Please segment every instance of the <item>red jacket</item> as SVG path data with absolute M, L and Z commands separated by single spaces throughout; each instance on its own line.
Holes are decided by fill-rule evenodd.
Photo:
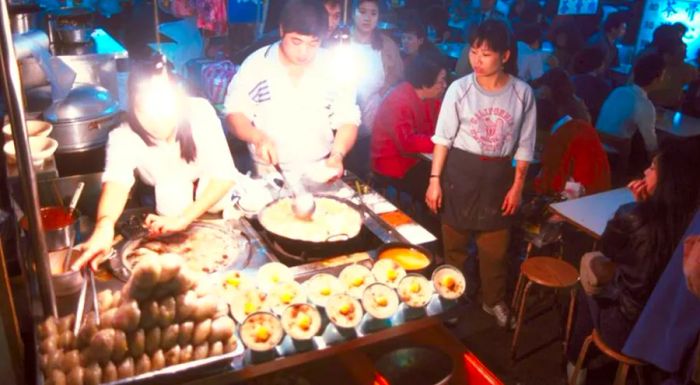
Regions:
M 593 194 L 611 189 L 610 169 L 607 157 L 595 128 L 589 123 L 583 120 L 575 119 L 562 125 L 546 141 L 542 159 L 541 170 L 535 181 L 535 190 L 542 194 L 557 194 L 562 192 L 569 177 L 584 186 L 586 195 Z
M 433 147 L 431 137 L 434 133 L 440 106 L 440 99 L 421 100 L 412 85 L 406 81 L 395 87 L 384 99 L 380 106 L 372 128 L 371 145 L 371 166 L 373 171 L 379 174 L 394 178 L 401 178 L 419 161 L 417 153 L 432 153 Z

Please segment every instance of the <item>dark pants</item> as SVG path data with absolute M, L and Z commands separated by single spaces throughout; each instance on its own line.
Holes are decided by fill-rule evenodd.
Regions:
M 371 135 L 365 136 L 358 136 L 357 140 L 353 147 L 347 155 L 345 159 L 345 167 L 363 181 L 368 181 L 370 170 L 370 151 Z
M 472 237 L 476 242 L 478 253 L 480 277 L 483 294 L 483 302 L 488 306 L 492 307 L 501 301 L 505 301 L 508 270 L 507 250 L 509 245 L 510 233 L 510 228 L 492 231 L 465 231 L 455 229 L 443 222 L 442 230 L 444 253 L 447 263 L 462 269 L 468 256 L 467 247 Z
M 579 290 L 578 293 L 576 313 L 572 332 L 566 354 L 569 362 L 576 362 L 582 346 L 585 340 L 592 332 L 594 328 L 597 329 L 606 344 L 617 351 L 621 351 L 635 323 L 630 321 L 620 312 L 618 303 L 604 300 L 599 301 Z M 595 356 L 594 349 L 590 349 L 587 355 L 587 362 Z

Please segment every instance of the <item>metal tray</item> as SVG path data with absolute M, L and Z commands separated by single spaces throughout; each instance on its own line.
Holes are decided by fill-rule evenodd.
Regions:
M 232 256 L 236 255 L 232 263 L 221 267 L 210 274 L 222 271 L 226 271 L 234 269 L 242 270 L 248 265 L 252 256 L 252 248 L 249 236 L 244 232 L 232 226 L 220 225 L 206 222 L 196 221 L 185 231 L 189 231 L 199 228 L 204 228 L 218 232 L 220 237 L 230 241 L 228 246 Z M 110 267 L 115 277 L 125 282 L 127 281 L 131 274 L 131 270 L 126 261 L 126 257 L 135 249 L 136 249 L 146 237 L 124 240 L 116 249 L 110 259 Z M 232 251 L 239 250 L 236 252 Z
M 234 361 L 239 361 L 244 354 L 245 348 L 241 340 L 239 338 L 236 349 L 232 352 L 217 356 L 182 364 L 175 365 L 158 370 L 131 377 L 126 378 L 112 382 L 105 383 L 111 385 L 140 385 L 157 384 L 182 383 L 186 375 L 187 378 L 200 377 L 206 374 L 212 374 L 231 368 Z

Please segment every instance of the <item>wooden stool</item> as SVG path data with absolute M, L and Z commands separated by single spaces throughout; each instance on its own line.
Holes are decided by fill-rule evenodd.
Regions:
M 598 331 L 594 329 L 591 335 L 587 337 L 581 349 L 576 365 L 569 382 L 570 385 L 575 385 L 580 371 L 586 356 L 589 347 L 592 342 L 607 356 L 618 362 L 618 367 L 613 385 L 625 385 L 629 368 L 630 366 L 634 367 L 640 384 L 644 385 L 644 380 L 640 370 L 645 363 L 631 357 L 625 355 L 613 349 L 604 342 Z
M 525 305 L 528 293 L 534 283 L 544 287 L 555 289 L 570 289 L 570 297 L 568 314 L 564 339 L 564 349 L 566 349 L 570 332 L 572 322 L 576 296 L 575 292 L 575 288 L 579 278 L 578 272 L 574 266 L 567 262 L 551 257 L 536 256 L 526 259 L 521 265 L 521 271 L 516 285 L 516 289 L 511 307 L 514 309 L 518 306 L 518 312 L 516 326 L 511 347 L 511 358 L 515 358 L 517 344 L 523 320 L 525 309 Z

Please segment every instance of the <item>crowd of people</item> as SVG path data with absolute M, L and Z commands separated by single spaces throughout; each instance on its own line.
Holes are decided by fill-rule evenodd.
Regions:
M 312 154 L 313 161 L 324 159 L 337 167 L 344 166 L 380 189 L 392 189 L 407 196 L 416 215 L 436 218 L 445 261 L 463 268 L 472 244 L 479 261 L 482 309 L 502 327 L 513 328 L 514 320 L 506 300 L 511 241 L 524 195 L 560 197 L 571 183 L 579 186 L 574 196 L 607 191 L 614 186 L 629 185 L 637 202 L 619 209 L 600 240 L 598 253 L 584 257 L 582 276 L 595 277 L 581 292 L 567 358 L 574 363 L 584 340 L 596 327 L 610 346 L 620 350 L 700 204 L 700 179 L 682 170 L 700 166 L 700 159 L 691 142 L 674 141 L 660 147 L 655 128 L 657 107 L 692 113 L 697 100 L 697 68 L 685 62 L 686 48 L 681 25 L 662 25 L 656 29 L 652 43 L 634 59 L 629 74 L 621 67 L 617 44 L 626 34 L 628 19 L 624 12 L 611 13 L 597 26 L 568 17 L 552 16 L 538 1 L 516 0 L 506 13 L 496 7 L 496 1 L 482 0 L 476 9 L 463 2 L 410 2 L 394 14 L 398 30 L 382 31 L 378 23 L 389 9 L 383 0 L 356 0 L 350 15 L 350 30 L 338 32 L 316 17 L 318 31 L 296 26 L 283 16 L 295 5 L 300 19 L 313 0 L 290 0 L 282 14 L 280 42 L 261 48 L 244 61 L 242 71 L 232 80 L 227 101 L 228 120 L 237 136 L 250 144 L 256 159 L 276 143 L 279 153 Z M 311 96 L 301 89 L 318 63 L 337 46 L 351 47 L 360 76 L 356 79 L 356 114 L 338 127 L 335 102 L 313 101 L 313 108 L 331 110 L 330 129 L 337 129 L 335 138 L 312 134 L 303 122 L 293 123 L 293 111 L 310 111 Z M 329 48 L 317 58 L 295 59 L 297 48 L 310 43 Z M 438 49 L 440 42 L 463 42 L 464 46 L 456 62 Z M 281 68 L 299 91 L 287 101 L 276 94 L 293 95 L 286 82 L 276 78 Z M 261 56 L 270 57 L 279 68 L 262 73 Z M 327 0 L 323 2 L 330 15 L 341 6 L 339 1 Z M 448 17 L 461 19 L 460 30 L 448 27 Z M 241 134 L 241 127 L 253 126 L 261 135 Z M 272 116 L 285 120 L 284 124 L 266 126 Z M 542 50 L 544 40 L 550 40 L 553 51 Z M 252 66 L 259 79 L 248 79 Z M 326 87 L 337 87 L 333 81 L 325 81 Z M 281 166 L 293 167 L 280 157 Z M 636 178 L 649 163 L 641 179 Z
M 579 185 L 576 195 L 594 194 L 625 184 L 634 193 L 636 203 L 620 208 L 599 241 L 599 253 L 584 257 L 585 281 L 566 358 L 574 362 L 584 338 L 596 327 L 610 345 L 620 350 L 700 205 L 700 179 L 689 171 L 700 167 L 700 155 L 691 142 L 673 141 L 660 145 L 655 128 L 657 107 L 698 113 L 697 67 L 687 63 L 682 25 L 659 25 L 649 46 L 634 59 L 631 73 L 620 75 L 617 42 L 625 35 L 628 21 L 624 13 L 611 13 L 598 25 L 553 15 L 536 0 L 516 0 L 504 13 L 493 0 L 482 0 L 477 8 L 470 7 L 471 2 L 408 1 L 399 14 L 396 33 L 387 33 L 378 26 L 387 7 L 384 0 L 355 0 L 346 29 L 339 25 L 340 0 L 288 0 L 281 13 L 279 28 L 252 46 L 229 85 L 225 103 L 225 124 L 234 136 L 247 143 L 258 175 L 281 168 L 289 172 L 313 164 L 323 165 L 341 176 L 345 167 L 370 184 L 408 196 L 413 208 L 440 223 L 438 229 L 445 261 L 463 269 L 471 244 L 475 246 L 482 292 L 482 309 L 502 327 L 511 329 L 514 319 L 507 303 L 509 248 L 524 196 L 561 196 L 569 183 Z M 215 114 L 192 99 L 181 99 L 182 110 L 173 111 L 173 120 L 183 111 L 197 111 L 197 118 L 169 122 L 167 133 L 157 131 L 149 115 L 134 106 L 126 125 L 110 134 L 104 196 L 118 195 L 117 203 L 101 203 L 97 232 L 84 247 L 88 251 L 81 263 L 103 250 L 124 203 L 123 195 L 134 182 L 133 170 L 158 191 L 174 179 L 185 184 L 203 175 L 214 182 L 201 196 L 185 199 L 176 206 L 185 215 L 172 212 L 150 218 L 151 225 L 164 233 L 181 227 L 213 205 L 235 181 L 230 158 L 203 146 L 223 138 L 193 129 Z M 440 51 L 438 45 L 446 40 L 465 44 L 456 63 Z M 689 287 L 697 293 L 697 258 L 690 258 L 686 271 Z M 348 72 L 339 74 L 336 54 L 342 48 L 350 51 Z M 167 165 L 179 163 L 191 172 L 187 178 L 174 178 Z M 203 172 L 205 162 L 224 162 L 226 172 Z M 686 241 L 687 255 L 697 255 L 699 242 L 693 237 Z M 126 149 L 140 151 L 132 163 L 119 163 Z M 460 31 L 448 26 L 449 17 L 462 20 Z M 148 154 L 165 151 L 169 155 L 156 163 Z M 636 135 L 640 138 L 642 158 L 635 158 Z M 552 43 L 553 52 L 542 50 L 545 39 Z

